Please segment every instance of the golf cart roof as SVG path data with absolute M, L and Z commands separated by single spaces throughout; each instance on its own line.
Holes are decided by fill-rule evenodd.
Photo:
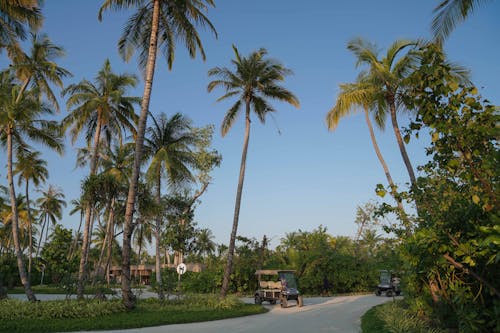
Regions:
M 271 269 L 267 270 L 257 270 L 255 273 L 255 275 L 277 275 L 281 272 L 284 272 L 295 273 L 295 270 L 286 270 L 276 269 L 272 270 Z

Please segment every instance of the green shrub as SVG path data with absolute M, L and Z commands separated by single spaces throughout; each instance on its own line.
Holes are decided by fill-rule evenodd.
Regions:
M 408 309 L 407 309 L 403 301 L 396 301 L 387 303 L 375 308 L 377 317 L 382 321 L 387 332 L 396 333 L 443 333 L 446 332 L 440 329 L 431 327 L 429 323 L 420 318 Z
M 121 302 L 117 300 L 107 301 L 81 301 L 71 300 L 59 301 L 29 302 L 17 300 L 4 300 L 0 302 L 0 320 L 13 320 L 61 318 L 93 318 L 101 316 L 126 311 Z

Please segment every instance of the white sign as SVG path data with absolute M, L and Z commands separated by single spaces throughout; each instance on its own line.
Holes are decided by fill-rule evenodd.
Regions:
M 184 263 L 180 263 L 177 267 L 176 269 L 178 274 L 180 275 L 184 274 L 187 270 L 187 268 L 185 264 Z

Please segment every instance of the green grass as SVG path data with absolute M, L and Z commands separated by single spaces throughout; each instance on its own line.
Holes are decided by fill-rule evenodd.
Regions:
M 363 333 L 389 333 L 390 331 L 386 329 L 384 321 L 379 317 L 378 312 L 378 308 L 383 307 L 384 304 L 373 307 L 367 311 L 361 318 L 361 328 Z
M 212 305 L 211 300 L 203 301 L 198 300 L 193 301 L 160 303 L 155 300 L 143 300 L 138 302 L 136 309 L 128 312 L 122 312 L 88 318 L 33 318 L 22 320 L 15 318 L 9 320 L 1 319 L 0 332 L 62 332 L 92 330 L 103 330 L 135 328 L 184 323 L 207 321 L 251 315 L 267 312 L 261 305 L 245 304 L 227 304 L 223 302 Z
M 408 308 L 407 304 L 403 301 L 397 301 L 395 302 L 388 302 L 384 304 L 373 307 L 364 314 L 361 319 L 361 323 L 362 333 L 391 333 L 395 332 L 416 333 L 445 333 L 443 329 L 432 327 L 429 322 L 419 317 Z

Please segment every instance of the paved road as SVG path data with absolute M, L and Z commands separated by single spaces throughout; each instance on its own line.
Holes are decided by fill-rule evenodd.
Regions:
M 189 333 L 225 333 L 276 332 L 286 333 L 301 332 L 313 333 L 328 332 L 356 333 L 360 332 L 360 317 L 370 308 L 378 304 L 391 300 L 391 298 L 368 295 L 354 296 L 304 298 L 304 307 L 300 308 L 293 305 L 284 310 L 278 305 L 265 305 L 271 310 L 267 313 L 258 315 L 216 321 L 186 324 L 182 324 L 136 329 L 113 331 L 102 331 L 108 333 Z M 250 302 L 252 300 L 248 299 L 244 301 Z

